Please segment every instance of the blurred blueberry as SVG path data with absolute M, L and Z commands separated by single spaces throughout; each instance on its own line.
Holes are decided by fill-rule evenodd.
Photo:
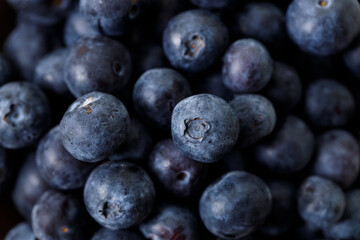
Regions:
M 26 222 L 21 222 L 15 226 L 9 231 L 5 237 L 5 240 L 36 240 L 36 239 L 29 224 Z

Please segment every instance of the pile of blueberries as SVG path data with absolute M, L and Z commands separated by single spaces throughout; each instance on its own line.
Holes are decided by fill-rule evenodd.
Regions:
M 3 237 L 7 240 L 249 240 L 276 239 L 309 240 L 339 239 L 360 240 L 360 150 L 359 146 L 360 120 L 360 3 L 355 0 L 73 0 L 6 0 L 13 12 L 14 28 L 6 37 L 0 55 L 0 199 L 2 208 L 17 209 L 0 217 L 6 220 L 11 215 L 21 215 Z

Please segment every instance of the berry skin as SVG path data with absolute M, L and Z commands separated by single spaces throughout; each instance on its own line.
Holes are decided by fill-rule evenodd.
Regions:
M 274 172 L 286 174 L 293 173 L 301 170 L 308 164 L 311 159 L 315 145 L 315 139 L 313 134 L 307 125 L 302 120 L 295 116 L 289 115 L 284 122 L 280 124 L 279 128 L 274 131 L 274 133 L 267 138 L 260 142 L 255 147 L 254 152 L 256 159 L 261 165 Z
M 159 208 L 155 212 L 155 214 L 146 221 L 139 226 L 140 230 L 144 236 L 149 239 L 160 240 L 198 240 L 198 223 L 196 217 L 189 209 L 181 207 L 175 205 L 165 204 L 161 204 Z
M 44 180 L 56 189 L 65 190 L 77 189 L 83 187 L 89 174 L 96 165 L 93 164 L 82 162 L 76 159 L 66 151 L 62 144 L 60 127 L 56 126 L 47 133 L 40 142 L 37 147 L 36 160 L 39 171 Z
M 96 232 L 92 237 L 91 240 L 135 240 L 143 240 L 145 239 L 138 234 L 137 233 L 126 230 L 120 230 L 114 231 L 104 228 L 102 228 Z
M 275 126 L 276 122 L 276 115 L 275 110 L 271 102 L 264 97 L 260 95 L 254 94 L 240 94 L 235 96 L 235 98 L 229 103 L 234 110 L 237 115 L 239 119 L 240 130 L 238 138 L 238 143 L 241 147 L 245 147 L 250 145 L 256 142 L 260 139 L 270 134 L 273 130 Z
M 303 220 L 309 224 L 319 228 L 324 228 L 339 221 L 344 213 L 346 203 L 344 194 L 340 187 L 336 184 L 329 180 L 316 176 L 310 176 L 304 180 L 299 189 L 298 194 L 298 211 Z
M 274 62 L 274 68 L 273 73 L 271 79 L 264 89 L 261 90 L 260 94 L 262 94 L 272 102 L 277 111 L 284 112 L 289 112 L 300 102 L 302 94 L 302 84 L 300 79 L 295 69 L 283 63 L 279 62 Z
M 172 138 L 176 147 L 186 156 L 192 159 L 203 162 L 214 162 L 222 158 L 225 154 L 231 150 L 236 143 L 239 131 L 239 121 L 231 107 L 225 100 L 210 94 L 194 95 L 183 100 L 177 104 L 173 112 L 171 125 L 172 133 Z
M 211 0 L 191 0 L 192 3 L 197 6 L 201 8 L 212 9 L 227 9 L 231 7 L 234 7 L 238 1 L 236 0 L 215 0 L 217 1 Z
M 358 189 L 356 189 L 351 191 L 346 194 L 346 206 L 345 210 L 344 217 L 350 219 L 358 219 L 360 222 L 360 207 L 359 203 L 360 199 L 360 190 Z
M 144 220 L 150 213 L 154 204 L 155 198 L 155 188 L 150 178 L 143 169 L 133 164 L 126 162 L 115 162 L 111 161 L 102 164 L 94 169 L 87 180 L 84 190 L 84 199 L 86 207 L 90 215 L 102 226 L 112 230 L 125 229 L 138 224 Z
M 120 100 L 109 94 L 97 92 L 92 92 L 77 99 L 68 109 L 61 120 L 60 127 L 62 135 L 62 142 L 65 149 L 74 157 L 79 160 L 87 162 L 96 162 L 104 159 L 116 151 L 119 146 L 124 143 L 129 130 L 130 120 L 127 110 Z
M 191 91 L 190 86 L 184 77 L 172 69 L 160 68 L 158 69 L 153 69 L 146 72 L 139 78 L 135 84 L 133 92 L 133 102 L 135 110 L 142 119 L 149 121 L 158 128 L 164 130 L 170 130 L 172 112 L 176 104 L 185 98 L 191 95 Z
M 149 158 L 149 168 L 163 187 L 174 196 L 180 198 L 188 198 L 193 195 L 203 181 L 207 170 L 207 165 L 203 163 L 190 159 L 183 155 L 176 147 L 171 139 L 167 139 L 156 144 Z
M 43 92 L 34 84 L 26 82 L 11 82 L 4 85 L 0 88 L 0 143 L 3 147 L 11 149 L 17 149 L 30 146 L 35 143 L 48 128 L 50 124 L 50 107 L 47 99 Z
M 258 91 L 265 87 L 270 80 L 273 70 L 273 62 L 266 48 L 259 42 L 253 39 L 243 39 L 235 42 L 230 46 L 225 54 L 222 72 L 222 76 L 225 86 L 234 92 L 239 93 L 249 93 Z
M 44 193 L 52 188 L 42 179 L 36 164 L 35 153 L 30 153 L 27 157 L 24 164 L 20 170 L 12 195 L 13 201 L 17 209 L 20 213 L 27 221 L 31 221 L 31 212 L 34 206 L 43 193 Z
M 34 73 L 35 68 L 39 60 L 47 54 L 53 50 L 60 46 L 60 42 L 56 33 L 50 29 L 39 26 L 27 21 L 25 22 L 20 22 L 12 32 L 8 36 L 4 45 L 4 54 L 10 61 L 16 69 L 20 73 L 21 77 L 29 81 L 32 81 Z
M 50 190 L 43 194 L 35 205 L 32 211 L 32 227 L 35 235 L 38 239 L 45 240 L 57 240 L 61 239 L 66 240 L 70 240 L 74 239 L 81 240 L 85 240 L 86 238 L 87 218 L 86 211 L 80 201 L 71 195 Z
M 141 163 L 146 159 L 152 148 L 152 138 L 150 134 L 145 127 L 139 120 L 135 119 L 131 119 L 129 133 L 124 144 L 121 145 L 113 154 L 109 156 L 109 160 L 114 161 L 128 161 L 136 163 Z
M 228 42 L 228 32 L 226 27 L 217 16 L 210 12 L 205 10 L 188 10 L 177 15 L 169 21 L 163 35 L 163 48 L 164 52 L 173 67 L 192 72 L 199 72 L 207 69 L 217 61 L 225 49 Z
M 343 130 L 330 130 L 321 135 L 318 140 L 317 147 L 313 169 L 314 174 L 324 177 L 333 181 L 345 188 L 349 187 L 358 177 L 360 165 L 360 154 L 358 142 L 351 134 Z
M 267 46 L 272 47 L 281 47 L 285 42 L 287 38 L 286 28 L 285 23 L 285 17 L 281 10 L 275 5 L 271 3 L 250 3 L 245 6 L 243 10 L 236 14 L 235 15 L 235 25 L 232 30 L 239 35 L 244 37 L 257 39 L 263 43 Z
M 296 44 L 304 51 L 315 54 L 322 55 L 328 55 L 336 53 L 346 48 L 358 33 L 360 26 L 360 6 L 357 0 L 344 0 L 340 1 L 334 0 L 294 0 L 288 7 L 286 15 L 286 22 L 289 35 Z
M 346 125 L 351 119 L 354 113 L 355 109 L 355 101 L 350 91 L 343 85 L 336 81 L 328 79 L 321 79 L 311 83 L 307 90 L 305 98 L 305 108 L 306 114 L 309 119 L 315 126 L 322 127 L 337 127 Z
M 65 81 L 69 89 L 74 96 L 79 97 L 90 92 L 97 91 L 115 93 L 122 89 L 127 83 L 130 77 L 132 65 L 130 55 L 126 48 L 120 43 L 114 40 L 105 37 L 98 36 L 94 37 L 82 38 L 69 50 L 69 53 L 65 61 L 64 70 Z
M 5 238 L 5 240 L 36 240 L 31 228 L 28 223 L 24 222 L 20 223 L 11 229 L 8 233 Z
M 11 64 L 7 58 L 2 54 L 0 52 L 0 86 L 1 86 L 7 82 L 11 80 L 10 79 L 13 75 L 13 69 Z
M 149 0 L 109 0 L 105 2 L 101 0 L 80 0 L 79 10 L 87 19 L 90 25 L 95 29 L 105 35 L 110 36 L 117 36 L 124 35 L 130 28 L 132 22 L 136 19 L 144 12 L 146 8 L 149 3 Z
M 24 17 L 27 18 L 35 23 L 42 25 L 53 25 L 59 22 L 66 17 L 67 14 L 73 5 L 73 0 L 63 0 L 59 1 L 47 0 L 33 0 L 29 1 L 19 0 L 7 0 L 8 3 Z
M 68 53 L 68 49 L 59 49 L 47 55 L 42 58 L 38 63 L 35 69 L 34 79 L 34 83 L 35 83 L 45 91 L 49 91 L 50 93 L 55 94 L 59 96 L 63 96 L 69 94 L 68 88 L 64 80 L 63 71 L 64 73 L 64 63 Z
M 352 240 L 356 240 L 360 239 L 360 220 L 356 219 L 348 219 L 339 222 L 328 227 L 323 230 L 324 236 L 329 239 L 333 239 Z
M 261 179 L 254 175 L 240 171 L 233 171 L 224 175 L 209 186 L 202 194 L 199 205 L 200 216 L 207 229 L 215 235 L 224 239 L 236 239 L 244 237 L 256 230 L 264 221 L 270 212 L 272 199 L 270 190 L 266 184 Z
M 68 17 L 65 24 L 64 29 L 64 41 L 66 45 L 66 46 L 70 47 L 74 45 L 80 38 L 87 37 L 93 37 L 99 35 L 100 35 L 100 33 L 91 27 L 91 26 L 84 15 L 79 12 L 78 10 L 74 10 Z

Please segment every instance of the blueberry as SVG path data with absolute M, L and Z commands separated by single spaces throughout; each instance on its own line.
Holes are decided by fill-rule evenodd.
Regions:
M 188 198 L 193 195 L 203 181 L 206 173 L 207 167 L 205 163 L 198 162 L 188 158 L 179 151 L 171 139 L 167 139 L 157 143 L 152 152 L 149 159 L 149 168 L 163 187 L 173 195 L 179 198 Z
M 177 68 L 192 72 L 197 72 L 205 70 L 215 63 L 224 51 L 228 41 L 228 32 L 226 27 L 217 16 L 210 12 L 205 10 L 190 10 L 181 13 L 172 18 L 168 23 L 163 35 L 163 50 L 172 65 Z
M 139 228 L 142 233 L 146 238 L 160 240 L 180 240 L 184 239 L 198 240 L 198 223 L 196 217 L 189 209 L 175 205 L 166 204 L 162 204 L 156 211 L 153 216 L 149 218 L 146 222 L 142 223 Z
M 305 123 L 300 118 L 290 115 L 280 125 L 278 129 L 276 129 L 272 135 L 260 142 L 255 146 L 254 153 L 257 161 L 262 165 L 274 172 L 287 174 L 299 171 L 307 165 L 311 159 L 313 153 L 315 142 L 314 135 Z
M 21 76 L 27 80 L 31 81 L 33 78 L 34 70 L 39 60 L 44 56 L 53 50 L 60 46 L 60 42 L 55 33 L 50 29 L 38 26 L 30 22 L 22 22 L 16 26 L 16 27 L 8 36 L 6 41 L 4 45 L 4 53 L 6 57 L 10 60 L 20 73 Z
M 360 238 L 360 220 L 356 219 L 347 219 L 335 224 L 328 227 L 323 231 L 326 238 L 331 239 L 352 240 L 359 240 Z
M 212 176 L 220 176 L 228 172 L 233 171 L 246 171 L 248 167 L 248 163 L 252 161 L 250 159 L 246 152 L 241 149 L 242 151 L 237 150 L 239 149 L 234 149 L 228 153 L 223 157 L 221 161 L 216 162 L 216 163 L 209 166 L 210 167 L 210 171 L 214 172 Z
M 13 165 L 8 156 L 6 152 L 3 148 L 0 148 L 0 194 L 1 194 L 9 187 L 8 185 L 10 178 L 12 175 Z
M 24 15 L 32 21 L 39 24 L 46 25 L 53 25 L 59 22 L 66 17 L 67 14 L 73 5 L 73 1 L 71 0 L 30 0 L 7 0 L 7 2 L 21 14 Z
M 120 230 L 114 231 L 104 228 L 103 228 L 99 230 L 92 236 L 91 240 L 135 240 L 143 240 L 143 238 L 138 234 L 137 233 L 126 230 Z
M 121 160 L 131 161 L 139 163 L 143 162 L 147 157 L 151 150 L 152 146 L 152 138 L 150 134 L 145 127 L 139 120 L 135 119 L 131 119 L 129 133 L 125 142 L 125 143 L 120 146 L 113 154 L 109 156 L 109 160 L 114 161 L 123 161 Z
M 80 38 L 87 37 L 91 37 L 95 36 L 100 35 L 100 33 L 91 27 L 91 26 L 84 15 L 82 14 L 76 9 L 75 11 L 71 11 L 73 12 L 67 17 L 66 22 L 64 28 L 64 41 L 67 47 L 68 46 L 73 46 Z
M 21 222 L 10 230 L 7 235 L 6 234 L 5 240 L 36 240 L 31 228 L 28 223 L 24 222 Z
M 68 49 L 59 49 L 47 55 L 42 58 L 38 63 L 35 69 L 34 79 L 34 83 L 38 85 L 44 90 L 56 95 L 63 96 L 69 93 L 68 88 L 64 80 L 64 63 L 68 53 Z
M 250 234 L 258 228 L 264 221 L 271 209 L 271 193 L 269 188 L 261 179 L 254 175 L 240 171 L 233 171 L 224 175 L 209 186 L 202 194 L 199 205 L 200 216 L 207 229 L 215 235 L 225 239 L 238 239 Z
M 166 61 L 163 53 L 162 46 L 159 44 L 151 44 L 153 43 L 144 45 L 143 44 L 137 45 L 134 46 L 131 52 L 131 56 L 133 60 L 134 63 L 137 63 L 133 66 L 134 68 L 134 74 L 136 77 L 140 76 L 147 71 L 148 71 L 155 68 L 160 68 L 164 66 Z
M 233 108 L 239 119 L 240 130 L 238 138 L 238 144 L 243 147 L 250 145 L 256 142 L 260 139 L 270 134 L 273 130 L 275 126 L 276 122 L 276 115 L 275 110 L 271 102 L 264 97 L 260 95 L 254 94 L 242 94 L 238 95 L 235 95 L 235 97 L 230 103 L 231 107 Z
M 87 19 L 92 27 L 100 32 L 105 35 L 111 36 L 115 36 L 124 35 L 128 31 L 130 27 L 132 22 L 145 12 L 146 7 L 149 3 L 149 0 L 138 0 L 134 1 L 124 0 L 112 0 L 104 2 L 101 0 L 80 0 L 80 11 Z
M 204 162 L 214 162 L 222 158 L 224 154 L 230 151 L 236 143 L 239 131 L 239 121 L 231 107 L 225 100 L 210 94 L 199 94 L 187 98 L 178 103 L 173 111 L 171 124 L 172 138 L 177 148 L 186 156 L 192 159 Z
M 360 45 L 359 41 L 354 48 L 350 49 L 344 53 L 343 59 L 346 66 L 357 78 L 360 78 L 360 57 L 359 59 L 360 53 Z
M 360 7 L 358 1 L 354 0 L 345 0 L 341 1 L 333 0 L 294 0 L 288 8 L 286 15 L 286 22 L 289 35 L 298 46 L 304 51 L 320 55 L 328 55 L 336 53 L 346 48 L 358 33 L 360 26 Z
M 31 220 L 31 212 L 33 207 L 36 203 L 43 193 L 51 189 L 49 185 L 43 180 L 36 165 L 35 153 L 30 153 L 27 157 L 24 164 L 21 168 L 19 172 L 17 180 L 15 186 L 13 190 L 12 197 L 14 203 L 17 209 L 26 220 Z
M 23 82 L 13 82 L 3 85 L 0 89 L 0 143 L 3 147 L 11 149 L 17 149 L 30 146 L 37 141 L 50 125 L 50 108 L 46 97 L 42 91 L 34 84 Z
M 297 201 L 298 205 L 298 211 L 303 220 L 308 223 L 319 228 L 324 228 L 339 221 L 344 213 L 345 205 L 345 198 L 344 194 L 339 186 L 331 181 L 318 176 L 310 176 L 303 181 L 299 189 Z
M 346 206 L 344 216 L 346 218 L 352 219 L 356 219 L 360 220 L 360 204 L 359 206 L 360 198 L 360 190 L 358 189 L 356 189 L 351 191 L 346 194 Z
M 79 240 L 86 239 L 87 221 L 86 211 L 78 199 L 71 195 L 50 190 L 44 193 L 36 203 L 32 211 L 32 228 L 36 237 L 42 240 L 57 240 L 62 239 L 66 240 L 75 239 Z
M 171 69 L 163 68 L 153 69 L 146 72 L 139 78 L 135 84 L 133 92 L 133 101 L 134 107 L 139 116 L 143 119 L 150 122 L 155 126 L 163 130 L 170 130 L 172 112 L 176 104 L 185 98 L 191 95 L 191 89 L 186 79 L 177 72 Z
M 266 45 L 272 47 L 280 47 L 285 43 L 287 35 L 285 23 L 285 17 L 281 10 L 277 6 L 272 3 L 265 2 L 267 3 L 259 2 L 261 3 L 250 3 L 245 6 L 243 10 L 236 14 L 235 15 L 235 24 L 233 28 L 234 32 L 245 37 L 257 39 Z
M 334 80 L 326 79 L 320 79 L 310 84 L 307 90 L 305 100 L 305 109 L 307 116 L 312 123 L 316 126 L 321 127 L 337 127 L 345 125 L 350 121 L 354 113 L 355 109 L 355 101 L 352 95 L 348 89 L 343 85 Z
M 233 99 L 234 95 L 232 91 L 225 87 L 224 82 L 223 84 L 221 73 L 215 73 L 207 75 L 206 75 L 202 78 L 193 82 L 193 85 L 192 85 L 194 92 L 199 93 L 206 93 L 214 95 L 219 97 L 227 101 L 231 101 Z
M 238 1 L 236 0 L 215 0 L 217 1 L 211 0 L 191 0 L 192 3 L 197 6 L 202 8 L 211 9 L 229 9 L 230 7 L 234 7 Z
M 12 66 L 8 59 L 2 54 L 0 52 L 0 86 L 6 83 L 6 82 L 10 81 L 10 78 L 14 75 L 13 72 Z
M 231 90 L 238 93 L 245 93 L 258 91 L 265 87 L 270 80 L 273 70 L 273 62 L 266 48 L 259 42 L 253 39 L 243 39 L 235 42 L 229 47 L 224 57 L 224 62 L 222 71 L 222 75 L 225 86 Z
M 56 126 L 47 133 L 40 142 L 37 148 L 36 156 L 36 160 L 39 171 L 44 180 L 52 186 L 52 187 L 63 190 L 67 190 L 80 188 L 84 186 L 88 176 L 95 166 L 93 164 L 82 162 L 76 159 L 66 151 L 62 144 L 60 127 Z
M 126 48 L 120 43 L 114 40 L 104 37 L 99 36 L 95 37 L 82 38 L 68 51 L 70 51 L 65 61 L 64 71 L 65 81 L 70 90 L 74 96 L 79 97 L 93 91 L 99 91 L 112 93 L 117 92 L 123 88 L 127 83 L 130 77 L 131 71 L 131 60 L 130 55 Z
M 78 160 L 89 162 L 95 162 L 104 159 L 114 152 L 121 144 L 125 142 L 128 133 L 130 122 L 129 116 L 125 107 L 120 100 L 109 94 L 97 92 L 92 92 L 77 99 L 68 109 L 61 120 L 60 127 L 62 135 L 62 142 L 66 150 Z
M 155 191 L 154 186 L 150 178 L 144 170 L 133 164 L 125 162 L 111 162 L 104 163 L 93 170 L 86 183 L 84 190 L 84 198 L 85 204 L 90 215 L 102 226 L 112 230 L 123 229 L 136 225 L 143 221 L 150 213 L 154 203 L 155 197 Z
M 264 89 L 260 92 L 271 101 L 275 107 L 277 111 L 284 112 L 289 112 L 300 102 L 302 94 L 302 84 L 300 79 L 295 69 L 288 65 L 281 62 L 274 62 L 274 68 L 273 73 L 271 79 Z
M 261 232 L 267 235 L 272 236 L 277 236 L 286 232 L 294 221 L 294 217 L 296 213 L 296 207 L 295 203 L 296 197 L 296 188 L 292 183 L 285 181 L 270 180 L 267 183 L 271 191 L 272 197 L 272 209 L 264 224 L 261 229 Z
M 360 154 L 358 142 L 351 134 L 343 130 L 330 130 L 321 135 L 318 140 L 314 165 L 314 174 L 327 178 L 337 183 L 344 188 L 349 187 L 358 177 L 360 165 Z

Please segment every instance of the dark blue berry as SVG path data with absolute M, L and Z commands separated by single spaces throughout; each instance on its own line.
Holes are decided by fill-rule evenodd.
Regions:
M 9 186 L 8 186 L 11 175 L 12 177 L 13 165 L 8 156 L 6 152 L 3 148 L 0 148 L 0 194 L 1 194 L 6 190 L 7 190 Z
M 21 76 L 27 80 L 32 81 L 34 73 L 35 68 L 39 60 L 47 54 L 53 50 L 60 46 L 60 42 L 56 34 L 52 30 L 38 26 L 30 22 L 22 22 L 16 26 L 16 27 L 8 36 L 6 41 L 4 45 L 4 53 L 7 58 L 12 62 L 14 66 L 19 72 Z
M 84 198 L 85 204 L 90 215 L 102 226 L 112 230 L 123 229 L 136 225 L 143 221 L 151 213 L 155 198 L 155 191 L 154 186 L 150 178 L 144 170 L 133 164 L 125 162 L 111 162 L 104 163 L 93 170 L 86 183 L 84 190 Z
M 255 146 L 254 152 L 257 161 L 262 165 L 274 172 L 287 174 L 299 171 L 307 165 L 311 159 L 313 153 L 315 142 L 314 135 L 305 123 L 297 117 L 290 115 L 285 120 L 274 133 Z
M 227 9 L 231 7 L 234 7 L 238 1 L 236 0 L 215 0 L 217 1 L 211 0 L 191 0 L 191 2 L 201 8 L 212 9 Z
M 11 80 L 10 78 L 14 75 L 13 70 L 13 69 L 10 62 L 9 61 L 4 55 L 0 53 L 0 86 Z
M 36 240 L 36 239 L 29 224 L 25 222 L 21 222 L 23 223 L 20 223 L 11 229 L 8 233 L 5 238 L 5 240 Z
M 324 236 L 328 239 L 332 239 L 351 240 L 359 240 L 360 238 L 360 220 L 356 219 L 348 219 L 339 222 L 328 227 L 323 230 Z
M 258 228 L 264 221 L 270 212 L 272 199 L 270 190 L 266 184 L 261 179 L 254 175 L 240 171 L 233 171 L 224 175 L 209 186 L 207 188 L 202 195 L 199 205 L 200 216 L 207 229 L 215 235 L 224 239 L 238 239 L 250 234 Z
M 77 99 L 68 109 L 61 120 L 60 127 L 62 135 L 62 142 L 66 150 L 78 160 L 89 162 L 95 162 L 104 159 L 114 152 L 121 144 L 125 142 L 129 129 L 130 121 L 128 113 L 125 107 L 120 100 L 109 94 L 97 92 L 92 92 Z
M 285 42 L 287 37 L 285 22 L 285 17 L 281 10 L 277 6 L 272 3 L 264 2 L 258 3 L 250 3 L 245 6 L 244 9 L 237 14 L 235 14 L 235 25 L 233 28 L 233 32 L 237 33 L 241 36 L 257 39 L 266 45 L 270 47 L 278 47 L 282 46 Z
M 343 85 L 336 81 L 327 79 L 322 79 L 311 83 L 307 90 L 305 98 L 305 109 L 307 116 L 312 123 L 316 126 L 321 127 L 337 127 L 346 125 L 351 119 L 354 113 L 355 109 L 355 102 L 353 97 L 350 91 Z
M 289 35 L 298 46 L 304 51 L 321 55 L 328 55 L 336 53 L 346 48 L 358 33 L 360 28 L 360 6 L 357 0 L 344 0 L 340 1 L 336 0 L 294 0 L 288 8 L 286 15 L 286 22 Z
M 181 153 L 176 147 L 171 139 L 167 139 L 157 143 L 152 152 L 149 159 L 149 168 L 163 187 L 174 196 L 180 198 L 188 198 L 193 195 L 203 181 L 206 173 L 207 167 L 205 163 L 198 162 L 188 158 Z
M 35 153 L 30 153 L 26 159 L 24 164 L 20 170 L 18 176 L 12 195 L 13 201 L 17 209 L 26 220 L 31 220 L 31 212 L 33 207 L 36 203 L 43 193 L 51 189 L 49 185 L 44 181 L 40 175 L 39 171 L 36 164 Z
M 17 149 L 30 146 L 35 143 L 48 128 L 50 124 L 50 109 L 48 101 L 43 92 L 34 84 L 23 82 L 12 82 L 4 85 L 0 88 L 0 143 L 3 147 L 11 149 Z
M 68 49 L 59 49 L 43 57 L 38 63 L 35 69 L 34 79 L 34 83 L 40 86 L 43 90 L 61 96 L 63 96 L 70 93 L 64 79 L 64 63 L 68 53 Z
M 284 112 L 289 112 L 300 102 L 302 94 L 302 84 L 300 79 L 295 69 L 290 66 L 280 62 L 275 62 L 272 76 L 269 82 L 261 92 L 261 93 L 271 101 L 275 107 L 277 111 Z
M 351 191 L 346 194 L 346 206 L 345 210 L 344 217 L 350 219 L 356 219 L 360 220 L 360 204 L 359 206 L 360 198 L 360 190 L 358 189 L 356 189 Z
M 177 148 L 186 156 L 192 159 L 204 162 L 214 162 L 222 158 L 225 154 L 231 150 L 236 143 L 239 131 L 239 120 L 229 104 L 225 100 L 210 94 L 199 94 L 187 98 L 178 103 L 173 111 L 171 124 L 172 138 Z
M 124 160 L 132 162 L 140 163 L 144 162 L 151 150 L 152 146 L 152 138 L 150 134 L 145 127 L 139 120 L 135 119 L 131 119 L 129 133 L 126 140 L 124 144 L 121 145 L 113 154 L 109 156 L 109 160 L 114 161 L 122 161 Z
M 140 235 L 137 233 L 127 230 L 120 230 L 114 231 L 104 228 L 102 228 L 96 232 L 92 237 L 91 240 L 144 240 L 144 238 Z
M 240 130 L 238 138 L 238 142 L 241 147 L 245 147 L 252 144 L 256 142 L 262 138 L 270 134 L 273 130 L 275 126 L 276 122 L 276 115 L 275 110 L 271 102 L 264 97 L 260 95 L 254 94 L 238 94 L 240 95 L 235 95 L 234 99 L 229 103 L 234 110 L 237 115 L 239 119 Z
M 47 133 L 38 144 L 36 156 L 36 160 L 39 171 L 44 180 L 53 187 L 58 189 L 65 190 L 76 189 L 84 186 L 88 176 L 95 166 L 93 164 L 82 162 L 76 159 L 66 151 L 62 144 L 60 127 L 56 126 Z
M 153 216 L 139 226 L 140 230 L 144 236 L 148 239 L 165 240 L 199 240 L 198 231 L 198 223 L 196 217 L 189 209 L 175 205 L 166 204 L 162 204 L 156 211 Z
M 360 166 L 360 154 L 358 141 L 349 133 L 343 130 L 332 130 L 326 132 L 319 137 L 317 144 L 314 166 L 313 165 L 314 174 L 324 177 L 333 181 L 346 188 L 350 186 L 358 177 Z
M 177 68 L 192 72 L 197 72 L 205 70 L 215 63 L 219 58 L 225 49 L 228 42 L 228 32 L 226 27 L 217 16 L 210 12 L 205 10 L 190 10 L 185 12 L 180 13 L 170 20 L 163 34 L 163 50 L 172 65 Z
M 150 0 L 109 0 L 105 2 L 101 0 L 80 0 L 80 11 L 87 19 L 92 27 L 100 32 L 105 35 L 112 36 L 116 36 L 123 35 L 129 30 L 131 25 L 133 21 L 139 17 L 139 15 L 143 14 Z
M 235 42 L 229 47 L 224 57 L 224 62 L 222 71 L 222 75 L 225 86 L 231 90 L 238 93 L 245 93 L 258 91 L 265 87 L 270 80 L 273 70 L 273 62 L 266 48 L 259 42 L 253 39 L 243 39 Z
M 44 193 L 36 203 L 32 211 L 32 227 L 35 235 L 38 239 L 45 240 L 57 240 L 61 239 L 66 240 L 74 240 L 72 239 L 82 240 L 86 240 L 87 220 L 86 211 L 80 201 L 71 195 L 50 190 Z
M 133 101 L 134 107 L 139 116 L 147 122 L 150 122 L 161 130 L 170 130 L 172 112 L 176 104 L 185 98 L 191 95 L 191 89 L 186 79 L 179 73 L 171 69 L 163 68 L 153 69 L 146 72 L 138 79 L 134 87 L 133 94 Z
M 310 224 L 319 228 L 324 228 L 339 221 L 344 213 L 346 203 L 344 194 L 340 187 L 336 184 L 329 180 L 316 176 L 310 176 L 304 180 L 299 189 L 297 201 L 298 205 L 298 211 L 303 220 Z
M 69 51 L 69 53 L 65 61 L 64 71 L 65 77 L 65 82 L 74 96 L 79 97 L 90 92 L 95 91 L 114 93 L 122 89 L 127 83 L 130 77 L 131 71 L 131 60 L 130 55 L 126 48 L 120 43 L 114 40 L 104 37 L 98 36 L 96 37 L 81 38 Z

